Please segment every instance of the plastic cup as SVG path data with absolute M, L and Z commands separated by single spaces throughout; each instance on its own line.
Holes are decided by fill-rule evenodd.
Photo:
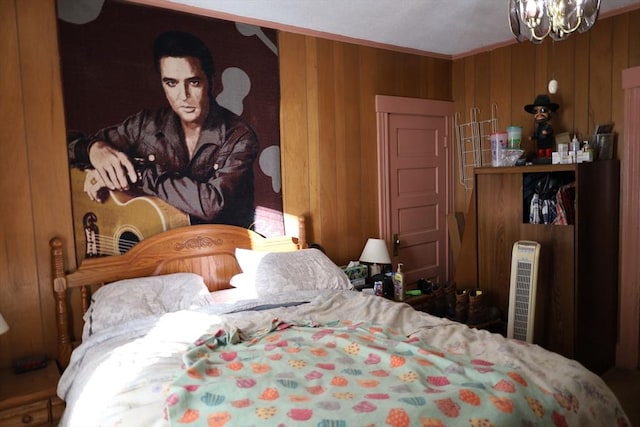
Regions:
M 522 136 L 522 128 L 518 126 L 510 126 L 506 129 L 507 131 L 508 147 L 512 149 L 519 149 L 520 147 Z
M 507 147 L 507 133 L 504 132 L 492 133 L 490 137 L 491 142 L 492 166 L 494 167 L 498 167 L 502 166 L 503 152 Z

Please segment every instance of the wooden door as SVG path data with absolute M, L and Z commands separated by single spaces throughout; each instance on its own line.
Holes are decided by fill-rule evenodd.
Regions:
M 380 207 L 380 236 L 389 243 L 394 267 L 400 262 L 404 264 L 405 274 L 408 284 L 423 278 L 441 282 L 450 278 L 449 243 L 446 216 L 450 210 L 451 198 L 450 160 L 448 151 L 451 128 L 452 103 L 411 98 L 377 96 L 376 101 L 378 116 L 378 146 Z

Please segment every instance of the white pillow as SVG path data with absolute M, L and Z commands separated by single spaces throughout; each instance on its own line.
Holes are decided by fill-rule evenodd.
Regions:
M 236 258 L 244 274 L 245 272 L 244 282 L 249 282 L 252 277 L 258 297 L 283 292 L 301 290 L 317 290 L 326 289 L 347 290 L 354 289 L 343 270 L 334 263 L 318 249 L 309 249 L 287 252 L 267 252 L 251 251 L 244 249 L 236 249 Z M 251 286 L 243 282 L 243 286 Z
M 110 327 L 131 320 L 186 309 L 191 309 L 201 307 L 214 302 L 202 277 L 193 273 L 173 273 L 173 274 L 121 280 L 101 287 L 92 295 L 89 309 L 84 316 L 83 340 L 90 336 Z
M 243 273 L 247 275 L 254 275 L 260 262 L 265 255 L 271 253 L 266 251 L 256 251 L 248 249 L 236 248 L 235 252 L 235 256 L 238 263 Z
M 243 273 L 245 272 L 234 275 L 230 280 L 230 285 L 235 288 L 255 291 L 255 274 Z

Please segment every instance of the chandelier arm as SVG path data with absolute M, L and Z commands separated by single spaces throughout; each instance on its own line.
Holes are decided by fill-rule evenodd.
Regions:
M 531 38 L 537 40 L 537 41 L 541 41 L 543 40 L 550 34 L 551 30 L 551 26 L 549 26 L 549 27 L 545 34 L 541 35 L 542 36 L 537 36 L 534 28 L 531 28 Z
M 576 24 L 573 28 L 567 29 L 561 26 L 559 29 L 560 31 L 565 33 L 568 34 L 576 31 L 580 26 L 582 22 L 582 17 L 580 14 L 577 19 L 577 23 Z M 553 32 L 557 32 L 559 31 L 555 31 Z

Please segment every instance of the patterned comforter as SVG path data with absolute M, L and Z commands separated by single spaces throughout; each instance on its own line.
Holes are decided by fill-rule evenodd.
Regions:
M 577 363 L 541 348 L 421 313 L 406 305 L 352 291 L 275 295 L 272 301 L 251 301 L 223 307 L 215 305 L 192 311 L 187 310 L 135 321 L 91 337 L 74 351 L 71 364 L 62 377 L 58 391 L 68 405 L 61 425 L 138 425 L 151 426 L 184 425 L 239 426 L 279 425 L 348 426 L 354 425 L 501 426 L 509 425 L 530 426 L 621 426 L 630 425 L 616 398 L 600 378 Z M 271 308 L 277 302 L 288 306 Z

